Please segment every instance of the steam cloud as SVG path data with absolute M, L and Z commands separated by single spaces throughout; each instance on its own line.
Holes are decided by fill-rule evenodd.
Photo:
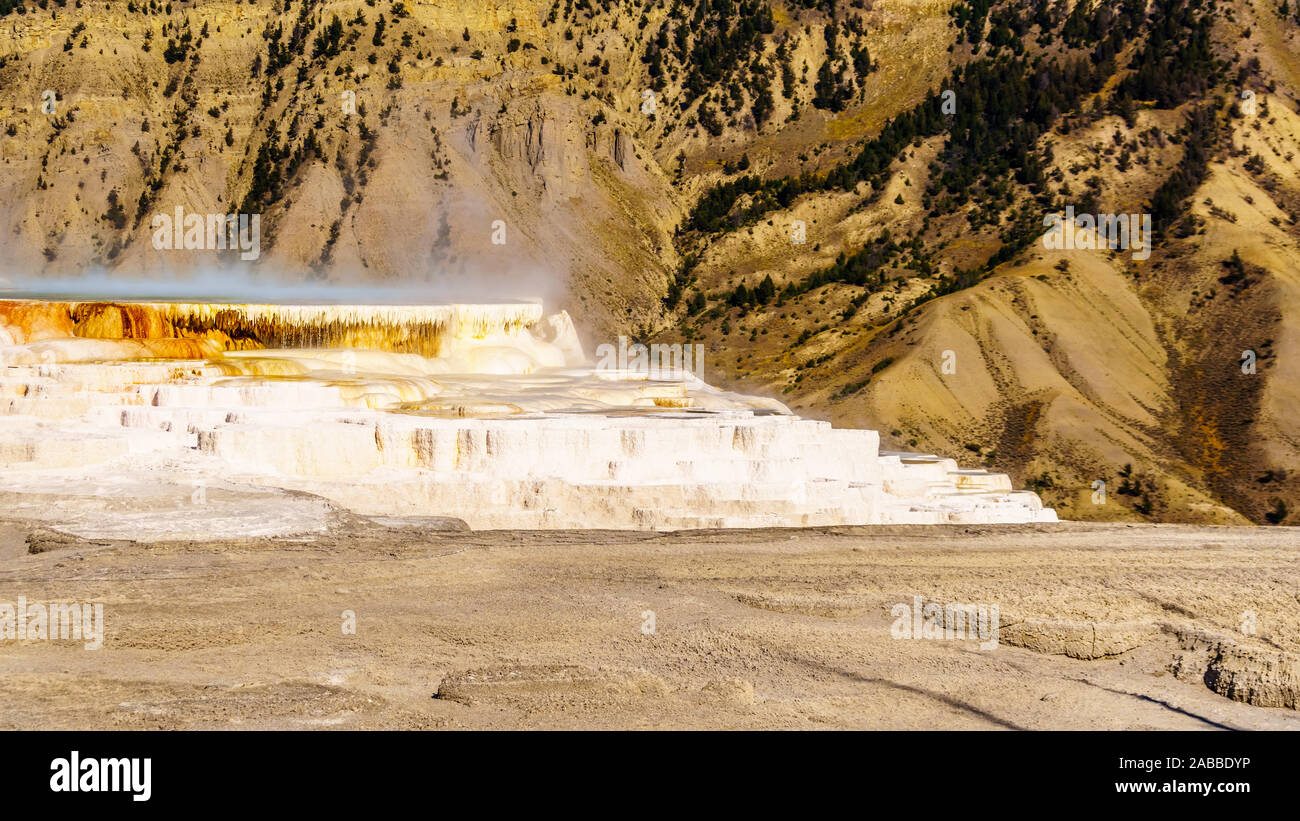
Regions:
M 541 302 L 549 309 L 556 307 L 563 296 L 556 276 L 537 270 L 502 272 L 458 273 L 454 280 L 440 276 L 418 284 L 407 281 L 386 283 L 294 281 L 284 276 L 253 275 L 241 270 L 208 268 L 168 277 L 127 277 L 101 270 L 76 276 L 0 278 L 0 298 L 39 298 L 72 300 L 201 301 L 243 303 L 365 304 L 419 305 L 423 304 Z

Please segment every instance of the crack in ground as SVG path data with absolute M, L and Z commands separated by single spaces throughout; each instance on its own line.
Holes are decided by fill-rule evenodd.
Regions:
M 1103 690 L 1110 693 L 1126 696 L 1157 705 L 1176 713 L 1184 715 L 1202 722 L 1217 729 L 1239 731 L 1240 728 L 1214 721 L 1171 704 L 1167 701 L 1142 694 L 1115 689 L 1081 678 L 1074 678 L 1070 680 Z

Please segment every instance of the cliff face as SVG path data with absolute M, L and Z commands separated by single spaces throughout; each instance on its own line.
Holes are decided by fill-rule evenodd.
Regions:
M 1300 443 L 1287 414 L 1299 399 L 1300 121 L 1300 17 L 1241 1 L 1110 3 L 926 0 L 455 3 L 305 0 L 157 3 L 24 1 L 0 18 L 0 233 L 7 276 L 167 274 L 211 267 L 325 283 L 400 283 L 437 298 L 545 297 L 569 311 L 592 345 L 626 332 L 647 340 L 704 343 L 708 381 L 779 398 L 803 415 L 882 430 L 884 447 L 971 453 L 1036 488 L 1068 518 L 1289 522 L 1300 505 Z M 1160 240 L 1147 260 L 1123 252 L 1044 249 L 1041 216 L 1069 205 L 1084 213 L 1158 213 Z M 152 219 L 181 207 L 183 214 L 260 214 L 260 255 L 156 250 Z M 1165 54 L 1153 32 L 1168 30 L 1187 47 Z M 1095 505 L 1098 479 L 1110 492 Z

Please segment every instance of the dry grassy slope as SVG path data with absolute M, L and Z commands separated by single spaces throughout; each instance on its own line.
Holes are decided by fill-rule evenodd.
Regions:
M 1267 471 L 1293 471 L 1300 459 L 1294 412 L 1300 390 L 1298 341 L 1300 246 L 1300 119 L 1295 112 L 1297 27 L 1284 28 L 1269 9 L 1255 10 L 1244 3 L 1235 5 L 1234 21 L 1221 20 L 1215 37 L 1262 63 L 1259 106 L 1258 116 L 1235 120 L 1229 149 L 1216 157 L 1206 182 L 1188 202 L 1204 224 L 1197 235 L 1172 242 L 1144 263 L 1106 252 L 1048 252 L 1037 245 L 975 287 L 926 303 L 894 326 L 895 309 L 926 288 L 916 280 L 900 280 L 871 298 L 848 322 L 837 316 L 861 289 L 834 284 L 735 319 L 700 322 L 716 382 L 779 394 L 797 411 L 841 424 L 881 428 L 886 446 L 965 455 L 968 462 L 994 465 L 1035 486 L 1069 518 L 1139 519 L 1135 506 L 1150 502 L 1150 518 L 1211 523 L 1262 521 L 1277 498 L 1300 510 L 1300 482 Z M 714 296 L 771 274 L 778 285 L 817 270 L 887 227 L 898 237 L 917 227 L 928 162 L 936 147 L 931 140 L 896 165 L 888 190 L 864 208 L 862 192 L 803 198 L 790 209 L 710 244 L 698 274 L 701 288 Z M 1113 116 L 1053 139 L 1055 165 L 1076 193 L 1092 175 L 1102 177 L 1101 211 L 1137 213 L 1183 154 L 1178 144 L 1143 146 L 1150 163 L 1119 172 L 1108 149 L 1117 130 L 1126 141 L 1154 125 L 1171 134 L 1182 124 L 1182 112 L 1141 112 L 1134 130 Z M 953 224 L 940 255 L 947 271 L 990 253 L 989 237 Z M 1239 291 L 1218 282 L 1234 249 L 1251 267 L 1251 285 Z M 810 226 L 807 246 L 791 245 L 787 226 L 798 218 Z M 1146 496 L 1117 493 L 1126 463 Z M 1241 373 L 1241 354 L 1248 349 L 1259 353 L 1258 373 Z M 1092 481 L 1107 481 L 1107 504 L 1093 504 Z M 1267 170 L 1253 174 L 1244 165 L 1253 153 L 1262 157 Z M 955 353 L 956 373 L 941 373 L 944 351 Z M 867 386 L 845 397 L 840 393 L 869 379 Z
M 825 17 L 809 10 L 789 10 L 774 2 L 776 30 L 764 53 L 772 56 L 777 38 L 788 38 L 796 79 L 793 101 L 780 94 L 780 78 L 774 84 L 775 109 L 769 123 L 762 129 L 728 128 L 716 139 L 660 120 L 646 133 L 656 135 L 655 154 L 663 167 L 671 168 L 680 150 L 687 154 L 686 175 L 679 183 L 684 193 L 692 198 L 723 178 L 721 163 L 748 154 L 755 168 L 767 176 L 797 174 L 804 170 L 824 170 L 853 155 L 856 141 L 874 134 L 899 111 L 914 105 L 949 75 L 952 65 L 948 48 L 953 40 L 947 12 L 952 0 L 875 0 L 867 11 L 846 7 L 867 21 L 866 42 L 876 69 L 865 78 L 861 92 L 844 112 L 834 115 L 811 106 L 816 71 L 825 58 Z M 670 99 L 680 93 L 680 84 L 670 83 L 664 95 Z M 652 11 L 649 18 L 657 23 L 663 16 Z M 795 120 L 788 119 L 795 107 L 800 113 Z
M 258 268 L 303 278 L 314 265 L 331 278 L 425 282 L 479 280 L 491 273 L 493 293 L 560 295 L 571 286 L 587 325 L 605 332 L 633 323 L 662 293 L 666 268 L 676 263 L 669 233 L 681 209 L 670 183 L 613 108 L 585 95 L 585 83 L 549 73 L 556 60 L 574 63 L 578 54 L 557 26 L 540 26 L 550 4 L 525 2 L 487 5 L 407 2 L 410 18 L 394 19 L 388 3 L 324 2 L 316 4 L 321 21 L 367 15 L 354 47 L 295 80 L 300 60 L 280 70 L 286 87 L 264 108 L 261 78 L 253 78 L 255 61 L 267 59 L 263 30 L 277 9 L 265 0 L 255 3 L 175 3 L 173 15 L 126 13 L 121 1 L 4 18 L 6 63 L 0 70 L 0 122 L 16 133 L 0 136 L 0 229 L 11 274 L 55 275 L 101 265 L 118 272 L 161 272 L 214 263 L 208 256 L 159 253 L 151 247 L 148 217 L 157 210 L 235 211 L 251 183 L 252 165 L 267 125 L 299 118 L 300 137 L 316 123 L 325 159 L 306 162 L 264 217 L 265 252 Z M 104 219 L 109 191 L 117 189 L 134 224 L 136 202 L 168 141 L 172 109 L 182 95 L 163 96 L 170 78 L 192 75 L 196 95 L 177 157 L 142 224 L 117 233 Z M 163 24 L 187 21 L 195 35 L 208 24 L 197 65 L 165 63 Z M 358 116 L 343 116 L 340 94 L 353 89 L 367 125 L 377 135 L 368 170 L 357 167 L 362 141 Z M 62 130 L 38 108 L 44 88 L 60 94 L 56 116 L 74 115 Z M 357 201 L 342 209 L 347 174 L 358 178 L 368 176 Z M 77 24 L 86 24 L 87 48 L 61 48 Z M 390 89 L 386 62 L 400 54 L 402 86 Z M 377 14 L 389 19 L 384 46 L 370 44 Z M 320 259 L 333 221 L 340 220 L 339 236 L 325 265 Z M 506 246 L 492 244 L 493 220 L 507 222 Z M 360 78 L 349 82 L 334 70 L 350 62 Z M 289 34 L 301 2 L 280 18 Z M 510 36 L 537 47 L 506 52 Z M 146 30 L 154 31 L 151 51 L 142 50 Z M 451 116 L 453 98 L 467 115 Z M 207 109 L 225 104 L 229 109 L 211 117 Z

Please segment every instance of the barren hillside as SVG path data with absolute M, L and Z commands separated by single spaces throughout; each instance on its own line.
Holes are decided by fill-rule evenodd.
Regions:
M 7 276 L 53 277 L 103 269 L 115 277 L 214 268 L 329 282 L 383 281 L 557 298 L 595 341 L 626 332 L 644 340 L 705 342 L 707 380 L 779 397 L 801 414 L 881 429 L 886 446 L 954 453 L 1013 474 L 1070 518 L 1274 523 L 1295 521 L 1300 440 L 1287 412 L 1300 400 L 1298 335 L 1300 3 L 1158 0 L 1147 2 L 856 0 L 492 3 L 351 1 L 132 2 L 0 0 L 0 223 Z M 262 214 L 262 256 L 250 264 L 230 252 L 174 253 L 153 248 L 153 215 L 184 211 Z M 1078 214 L 1150 214 L 1156 246 L 1149 252 L 1044 248 L 1044 216 L 1072 206 Z

